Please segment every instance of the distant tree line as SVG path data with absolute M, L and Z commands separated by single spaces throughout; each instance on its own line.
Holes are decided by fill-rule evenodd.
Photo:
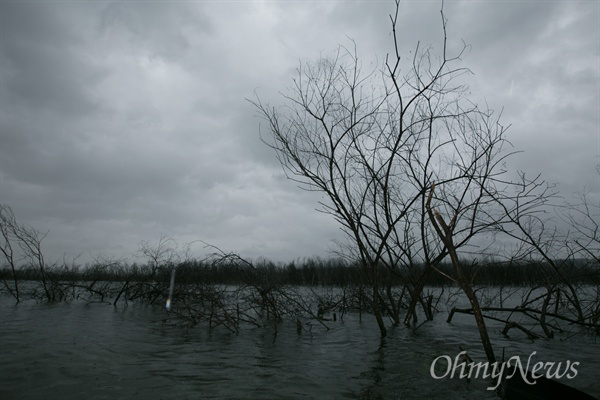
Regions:
M 249 266 L 241 266 L 237 263 L 215 263 L 209 260 L 188 260 L 177 263 L 165 264 L 158 267 L 153 277 L 154 281 L 168 281 L 172 269 L 176 269 L 177 282 L 200 284 L 229 284 L 236 285 L 272 282 L 288 285 L 317 286 L 360 286 L 365 284 L 365 278 L 359 265 L 351 264 L 342 259 L 305 258 L 286 263 L 276 263 L 263 258 Z M 462 268 L 471 278 L 474 285 L 500 285 L 531 286 L 552 283 L 561 279 L 548 263 L 539 261 L 519 262 L 497 262 L 475 263 L 464 259 Z M 111 262 L 106 264 L 97 263 L 85 267 L 74 265 L 67 265 L 48 267 L 43 273 L 47 281 L 107 281 L 114 282 L 147 280 L 152 273 L 152 265 L 148 263 Z M 561 267 L 561 273 L 573 283 L 600 285 L 600 265 L 593 260 L 566 260 L 557 262 Z M 0 270 L 0 279 L 4 281 L 11 279 L 42 281 L 42 272 L 35 265 L 26 265 L 16 269 L 14 275 L 9 265 L 4 265 Z M 411 280 L 411 275 L 417 275 L 422 273 L 424 266 L 418 265 L 395 274 L 383 266 L 379 270 L 381 281 L 391 286 L 402 286 Z M 424 283 L 429 286 L 443 286 L 452 283 L 441 274 L 429 274 Z M 452 265 L 448 263 L 440 263 L 439 270 L 449 275 L 452 271 Z

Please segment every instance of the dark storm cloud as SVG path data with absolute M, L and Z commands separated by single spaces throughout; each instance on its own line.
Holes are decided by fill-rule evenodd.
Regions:
M 246 99 L 257 95 L 276 106 L 289 86 L 300 61 L 314 60 L 333 53 L 338 45 L 351 46 L 354 38 L 364 71 L 380 68 L 387 54 L 393 51 L 389 17 L 394 2 L 78 2 L 0 2 L 0 201 L 13 207 L 18 219 L 50 233 L 44 242 L 50 257 L 101 252 L 109 256 L 131 256 L 140 240 L 152 241 L 167 233 L 181 243 L 201 239 L 251 257 L 265 256 L 280 259 L 323 254 L 341 236 L 333 218 L 314 212 L 322 195 L 298 190 L 293 182 L 287 181 L 271 150 L 258 140 L 260 120 Z M 475 101 L 485 100 L 496 110 L 504 108 L 504 121 L 512 126 L 509 139 L 527 155 L 515 159 L 515 167 L 545 174 L 572 190 L 594 179 L 598 151 L 598 34 L 598 10 L 592 2 L 452 2 L 445 2 L 450 52 L 459 49 L 463 40 L 472 46 L 464 55 L 464 65 L 475 73 L 469 80 Z M 398 19 L 402 56 L 409 60 L 417 42 L 441 50 L 440 2 L 404 2 Z

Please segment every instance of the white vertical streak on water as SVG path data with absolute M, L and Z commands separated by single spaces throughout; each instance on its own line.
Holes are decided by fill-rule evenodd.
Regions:
M 166 303 L 166 309 L 169 310 L 170 310 L 171 306 L 171 301 L 173 294 L 174 285 L 175 275 L 175 268 L 173 268 L 171 274 L 170 285 L 169 290 L 169 294 Z

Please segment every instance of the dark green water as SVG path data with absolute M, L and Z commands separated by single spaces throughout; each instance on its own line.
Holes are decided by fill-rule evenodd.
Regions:
M 422 327 L 415 333 L 403 327 L 391 329 L 387 338 L 381 343 L 376 325 L 368 314 L 360 322 L 357 314 L 346 314 L 344 321 L 330 322 L 330 332 L 315 324 L 310 332 L 297 334 L 295 324 L 288 322 L 279 325 L 277 335 L 272 328 L 245 329 L 237 335 L 218 330 L 211 332 L 201 326 L 186 331 L 161 323 L 166 311 L 159 308 L 132 305 L 115 309 L 112 305 L 79 303 L 47 305 L 29 303 L 16 305 L 6 296 L 0 302 L 0 399 L 349 399 L 495 399 L 495 394 L 485 388 L 491 384 L 488 380 L 432 379 L 430 372 L 431 363 L 437 357 L 444 354 L 454 357 L 462 345 L 476 361 L 485 359 L 471 315 L 457 316 L 452 324 L 445 324 L 446 312 L 439 313 L 435 321 Z M 510 340 L 503 337 L 495 326 L 490 325 L 491 335 L 498 356 L 504 347 L 507 356 L 521 355 L 525 361 L 532 351 L 537 351 L 535 361 L 579 361 L 578 376 L 567 383 L 600 398 L 600 344 L 589 336 L 531 342 L 519 334 Z

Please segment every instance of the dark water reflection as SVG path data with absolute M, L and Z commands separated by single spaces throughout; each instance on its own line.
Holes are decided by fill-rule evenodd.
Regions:
M 429 370 L 432 360 L 443 354 L 454 356 L 462 345 L 477 360 L 485 359 L 469 316 L 458 317 L 452 325 L 444 323 L 445 315 L 439 314 L 437 320 L 414 333 L 402 327 L 390 331 L 388 338 L 381 343 L 375 323 L 367 316 L 360 322 L 357 315 L 346 315 L 343 321 L 332 323 L 330 332 L 315 324 L 310 333 L 297 334 L 293 323 L 279 324 L 276 335 L 273 328 L 248 329 L 237 335 L 201 327 L 186 331 L 162 324 L 163 309 L 132 305 L 126 308 L 115 308 L 109 305 L 80 303 L 45 305 L 27 303 L 16 306 L 7 298 L 0 299 L 0 399 L 318 399 L 414 399 L 426 397 L 449 399 L 494 399 L 494 393 L 484 390 L 490 382 L 476 379 L 469 384 L 463 380 L 432 380 Z M 569 383 L 596 396 L 600 396 L 600 345 L 590 337 L 577 337 L 564 342 L 557 340 L 531 343 L 522 338 L 513 341 L 505 339 L 495 329 L 492 338 L 497 349 L 506 348 L 507 354 L 522 354 L 525 358 L 534 350 L 538 351 L 537 360 L 580 360 L 579 375 Z

